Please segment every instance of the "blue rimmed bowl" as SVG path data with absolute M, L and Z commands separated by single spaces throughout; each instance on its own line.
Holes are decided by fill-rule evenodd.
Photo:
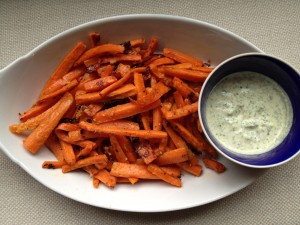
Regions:
M 205 134 L 210 143 L 224 156 L 230 160 L 241 165 L 256 168 L 267 168 L 277 166 L 287 162 L 299 154 L 300 150 L 300 75 L 293 67 L 279 58 L 261 53 L 246 53 L 244 54 L 236 55 L 224 61 L 216 67 L 204 84 L 201 91 L 199 101 L 199 117 Z M 287 94 L 291 102 L 293 111 L 293 118 L 291 127 L 288 134 L 279 145 L 266 152 L 258 154 L 242 154 L 225 147 L 220 142 L 212 133 L 209 127 L 205 114 L 207 104 L 207 100 L 213 88 L 224 78 L 231 74 L 244 71 L 251 71 L 262 74 L 272 79 L 280 85 Z

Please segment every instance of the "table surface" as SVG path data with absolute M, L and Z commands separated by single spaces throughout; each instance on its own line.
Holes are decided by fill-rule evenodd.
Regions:
M 288 0 L 240 1 L 236 0 L 226 1 L 207 0 L 175 1 L 160 0 L 156 1 L 126 1 L 99 1 L 95 0 L 87 1 L 52 1 L 48 0 L 34 1 L 19 1 L 1 0 L 0 15 L 0 70 L 16 59 L 51 37 L 67 29 L 89 21 L 110 16 L 141 13 L 151 13 L 183 16 L 208 22 L 217 25 L 233 32 L 243 37 L 267 53 L 278 56 L 292 64 L 299 71 L 300 48 L 300 0 Z M 206 205 L 180 211 L 163 213 L 129 213 L 97 208 L 68 199 L 50 190 L 38 182 L 25 172 L 0 151 L 0 200 L 0 224 L 126 224 L 248 224 L 300 224 L 300 157 L 296 157 L 288 163 L 279 167 L 270 169 L 251 185 L 228 197 Z

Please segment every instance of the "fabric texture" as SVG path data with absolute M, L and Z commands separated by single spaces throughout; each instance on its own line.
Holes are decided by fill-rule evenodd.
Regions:
M 267 53 L 278 56 L 292 64 L 296 69 L 300 70 L 299 60 L 300 56 L 300 0 L 263 0 L 259 1 L 243 0 L 230 0 L 226 1 L 206 0 L 175 1 L 163 0 L 154 1 L 124 0 L 101 1 L 97 0 L 83 1 L 72 0 L 68 1 L 36 0 L 21 1 L 13 0 L 0 0 L 0 70 L 7 65 L 51 37 L 67 29 L 92 20 L 117 15 L 143 13 L 152 13 L 184 16 L 208 22 L 222 27 L 243 37 Z M 27 224 L 90 224 L 188 224 L 300 224 L 300 157 L 296 157 L 288 163 L 279 167 L 270 169 L 253 184 L 228 197 L 206 205 L 180 211 L 163 213 L 135 213 L 121 212 L 98 208 L 73 201 L 54 192 L 39 183 L 8 158 L 4 153 L 0 150 L 0 224 L 6 225 Z

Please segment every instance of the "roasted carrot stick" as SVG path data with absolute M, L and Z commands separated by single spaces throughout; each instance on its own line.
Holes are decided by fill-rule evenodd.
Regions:
M 147 139 L 153 139 L 158 138 L 158 139 L 167 137 L 167 133 L 162 131 L 144 130 L 128 130 L 109 127 L 102 127 L 95 124 L 90 123 L 82 121 L 80 123 L 79 121 L 79 126 L 83 129 L 88 130 L 86 131 L 91 131 L 99 133 L 109 134 L 122 135 L 132 137 L 137 137 Z
M 167 165 L 174 164 L 187 161 L 189 159 L 188 154 L 188 150 L 185 148 L 178 148 L 176 149 L 164 152 L 162 155 L 158 156 L 156 160 L 155 159 L 155 164 L 160 166 L 163 165 Z
M 209 73 L 204 73 L 206 72 L 192 70 L 186 69 L 177 69 L 164 67 L 163 69 L 162 67 L 162 73 L 166 74 L 166 75 L 180 78 L 186 80 L 194 82 L 204 82 L 207 77 L 208 77 Z
M 122 177 L 129 178 L 134 177 L 132 178 L 147 179 L 158 179 L 157 176 L 154 175 L 147 170 L 147 166 L 146 165 L 132 164 L 116 162 L 114 162 L 111 169 L 110 174 L 117 177 Z
M 53 169 L 62 168 L 62 166 L 66 165 L 66 162 L 64 161 L 44 161 L 42 165 L 42 168 Z
M 147 168 L 152 174 L 158 177 L 164 181 L 172 185 L 177 187 L 181 187 L 182 185 L 181 179 L 177 177 L 174 177 L 168 174 L 164 171 L 158 166 L 155 164 L 149 164 Z
M 76 160 L 76 158 L 73 147 L 71 144 L 66 142 L 62 140 L 58 141 L 60 142 L 61 147 L 64 158 L 65 161 L 70 165 L 71 165 L 75 164 Z
M 106 169 L 103 169 L 98 172 L 98 173 L 93 176 L 98 179 L 102 182 L 102 183 L 111 188 L 114 188 L 117 182 L 117 181 L 116 177 L 112 176 Z
M 193 113 L 198 111 L 198 102 L 196 102 L 189 105 L 187 105 L 183 106 L 183 107 L 168 111 L 162 109 L 163 114 L 166 119 L 168 120 L 172 120 L 181 118 L 189 115 Z
M 41 147 L 46 141 L 60 120 L 67 111 L 73 102 L 73 98 L 71 94 L 67 93 L 62 97 L 62 99 L 59 108 L 54 112 L 46 119 L 41 122 L 38 127 L 34 129 L 32 133 L 25 139 L 23 143 L 24 147 L 32 153 L 34 154 L 38 152 L 38 151 Z
M 192 165 L 191 163 L 187 162 L 183 162 L 175 164 L 187 172 L 195 176 L 200 176 L 202 172 L 202 168 L 201 165 Z
M 151 62 L 150 65 L 159 66 L 171 64 L 174 64 L 175 62 L 175 61 L 167 57 L 162 57 L 164 58 L 159 58 Z
M 204 63 L 200 60 L 194 57 L 188 55 L 177 50 L 176 50 L 169 48 L 164 48 L 163 51 L 163 53 L 165 56 L 175 60 L 176 61 L 182 63 L 191 63 L 198 66 L 202 66 L 203 64 Z
M 137 155 L 133 148 L 133 147 L 130 141 L 124 136 L 116 136 L 120 146 L 122 147 L 123 151 L 125 154 L 130 164 L 131 163 L 135 163 L 137 159 Z
M 77 66 L 81 64 L 86 60 L 93 57 L 98 56 L 100 56 L 104 54 L 110 54 L 123 53 L 125 48 L 121 45 L 109 44 L 103 44 L 103 45 L 92 47 L 94 48 L 91 48 L 82 54 L 80 58 L 74 63 L 74 66 Z
M 162 96 L 168 92 L 169 92 L 170 88 L 165 85 L 161 82 L 156 83 L 149 93 L 146 94 L 143 98 L 137 99 L 138 104 L 142 106 L 144 106 L 154 102 L 160 99 L 161 97 Z
M 110 134 L 109 138 L 111 145 L 111 151 L 118 162 L 128 163 L 128 159 L 123 151 L 123 150 L 116 137 L 117 136 L 111 135 Z
M 221 163 L 215 160 L 206 158 L 202 158 L 202 160 L 206 167 L 212 169 L 218 173 L 222 173 L 226 170 L 225 166 Z
M 105 76 L 105 77 L 94 80 L 87 82 L 83 85 L 84 90 L 88 92 L 92 92 L 101 90 L 108 86 L 117 81 L 116 77 L 114 76 Z
M 53 131 L 50 136 L 48 138 L 45 143 L 46 147 L 54 154 L 58 161 L 64 161 L 64 158 L 63 153 L 61 147 L 61 146 L 57 137 Z
M 146 58 L 153 54 L 155 51 L 158 45 L 158 39 L 154 37 L 153 36 L 150 40 L 150 41 L 144 55 L 142 56 L 145 58 Z

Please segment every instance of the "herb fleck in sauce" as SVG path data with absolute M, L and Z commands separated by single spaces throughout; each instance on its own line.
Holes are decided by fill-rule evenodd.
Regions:
M 291 103 L 285 91 L 273 80 L 259 73 L 245 71 L 232 74 L 228 76 L 218 83 L 209 95 L 205 111 L 208 127 L 213 136 L 218 140 L 220 144 L 229 150 L 239 153 L 246 154 L 256 154 L 268 151 L 280 144 L 287 135 L 291 127 L 293 115 Z

